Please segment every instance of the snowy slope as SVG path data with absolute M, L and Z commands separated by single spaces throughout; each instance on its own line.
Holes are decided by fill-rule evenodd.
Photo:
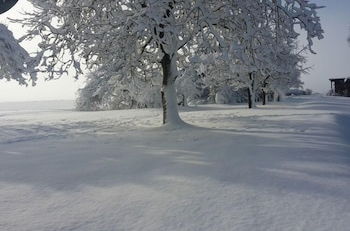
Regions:
M 288 231 L 302 230 L 307 231 L 350 231 L 350 98 L 313 96 L 309 97 L 290 98 L 285 102 L 249 110 L 242 106 L 209 105 L 186 109 L 180 114 L 185 121 L 196 126 L 169 132 L 159 127 L 161 119 L 159 109 L 100 112 L 76 112 L 70 109 L 71 105 L 47 102 L 32 109 L 19 105 L 0 104 L 0 230 L 18 231 L 25 230 L 153 230 L 191 230 Z

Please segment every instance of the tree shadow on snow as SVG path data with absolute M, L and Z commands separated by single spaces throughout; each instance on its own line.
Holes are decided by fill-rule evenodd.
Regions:
M 36 187 L 50 188 L 54 190 L 78 190 L 84 186 L 109 187 L 127 184 L 138 184 L 148 187 L 158 187 L 162 185 L 176 184 L 172 179 L 179 177 L 187 179 L 194 182 L 198 179 L 205 178 L 224 185 L 244 185 L 261 190 L 266 190 L 272 193 L 287 192 L 333 196 L 349 199 L 350 178 L 348 149 L 338 142 L 338 138 L 310 135 L 286 134 L 282 136 L 277 133 L 272 137 L 254 133 L 242 135 L 239 131 L 227 129 L 212 129 L 192 128 L 172 132 L 166 131 L 146 131 L 133 134 L 128 133 L 124 135 L 68 140 L 59 140 L 46 145 L 44 140 L 39 141 L 30 146 L 25 143 L 20 143 L 16 146 L 0 151 L 2 159 L 0 166 L 1 171 L 0 182 L 27 184 Z

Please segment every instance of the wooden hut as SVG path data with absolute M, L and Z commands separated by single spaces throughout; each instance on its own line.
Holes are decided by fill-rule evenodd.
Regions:
M 350 97 L 350 77 L 348 78 L 335 78 L 329 79 L 331 82 L 331 95 L 339 96 L 343 96 Z

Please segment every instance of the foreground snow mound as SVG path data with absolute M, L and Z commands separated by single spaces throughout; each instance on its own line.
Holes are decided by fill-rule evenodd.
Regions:
M 20 109 L 0 104 L 0 230 L 18 231 L 29 230 L 196 230 L 284 231 L 289 230 L 346 231 L 350 226 L 350 99 L 315 96 L 303 98 L 290 98 L 284 103 L 249 110 L 242 106 L 210 105 L 187 109 L 181 113 L 182 119 L 193 125 L 170 132 L 160 126 L 161 110 L 135 110 L 100 112 L 76 112 L 62 105 L 56 108 L 38 107 L 34 110 Z

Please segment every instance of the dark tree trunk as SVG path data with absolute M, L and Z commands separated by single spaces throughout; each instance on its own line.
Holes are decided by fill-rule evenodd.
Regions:
M 161 123 L 166 124 L 167 116 L 167 106 L 165 96 L 165 94 L 163 90 L 161 90 L 161 99 L 162 103 L 163 115 L 163 122 Z
M 256 106 L 255 99 L 256 101 L 255 94 L 255 80 L 253 75 L 255 74 L 253 73 L 249 73 L 249 77 L 251 81 L 250 86 L 248 88 L 248 105 L 250 109 L 253 108 L 257 107 Z
M 266 90 L 262 90 L 262 105 L 266 105 L 267 104 L 266 100 L 267 102 L 267 95 L 265 91 Z
M 167 120 L 167 98 L 166 100 L 164 89 L 167 87 L 168 83 L 171 73 L 171 60 L 169 55 L 167 54 L 165 54 L 162 59 L 161 62 L 162 67 L 163 71 L 163 78 L 161 94 L 162 99 L 163 117 L 163 124 L 166 124 Z
M 182 99 L 181 100 L 178 104 L 180 106 L 185 107 L 186 106 L 185 95 L 183 94 L 181 94 Z
M 251 93 L 250 88 L 247 89 L 248 93 L 248 106 L 251 110 L 252 106 L 252 97 Z
M 268 100 L 268 94 L 266 90 L 266 88 L 267 88 L 269 84 L 268 81 L 271 76 L 272 75 L 268 75 L 264 80 L 262 88 L 262 104 L 265 105 L 267 104 Z

